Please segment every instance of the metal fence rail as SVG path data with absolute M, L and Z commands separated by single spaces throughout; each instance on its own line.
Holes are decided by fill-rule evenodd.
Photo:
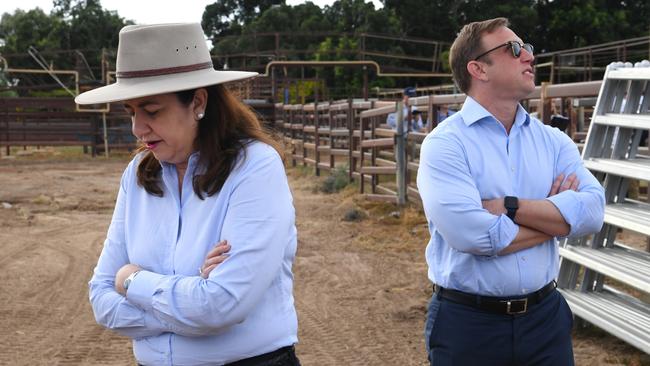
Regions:
M 104 133 L 104 122 L 101 114 L 95 112 L 77 111 L 76 106 L 72 98 L 22 98 L 0 98 L 0 145 L 5 147 L 7 156 L 11 153 L 11 146 L 84 146 L 84 149 L 89 148 L 93 156 L 103 149 L 105 139 L 109 148 L 128 147 L 135 147 L 135 139 L 131 136 L 130 119 L 127 113 L 119 106 L 115 106 L 111 112 L 105 114 L 106 126 Z

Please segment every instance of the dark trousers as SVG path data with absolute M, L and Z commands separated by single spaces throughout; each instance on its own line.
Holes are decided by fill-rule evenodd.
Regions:
M 225 366 L 301 366 L 301 365 L 296 355 L 294 346 L 289 346 L 264 354 L 226 364 Z M 138 366 L 142 366 L 144 365 L 138 364 Z
M 288 346 L 272 352 L 265 354 L 226 364 L 225 366 L 301 366 L 299 361 L 296 355 L 294 346 Z
M 574 365 L 571 335 L 573 320 L 572 311 L 558 290 L 554 290 L 539 303 L 529 308 L 526 313 L 517 315 L 497 314 L 479 310 L 471 306 L 460 304 L 441 298 L 434 293 L 429 306 L 425 331 L 425 342 L 431 366 L 457 365 L 461 366 L 480 365 L 511 366 L 555 366 Z

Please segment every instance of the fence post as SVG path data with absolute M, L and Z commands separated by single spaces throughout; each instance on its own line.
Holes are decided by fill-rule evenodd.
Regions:
M 351 96 L 348 99 L 347 120 L 348 134 L 348 170 L 348 180 L 351 184 L 354 181 L 353 174 L 355 159 L 353 155 L 354 127 L 354 110 L 353 106 L 354 100 Z M 360 132 L 363 133 L 363 131 Z
M 548 97 L 548 86 L 551 84 L 548 82 L 542 82 L 541 86 L 539 108 L 539 119 L 542 123 L 546 124 L 550 124 L 550 121 L 552 109 L 551 107 L 552 99 Z
M 398 101 L 397 104 L 396 118 L 397 116 L 397 128 L 395 136 L 396 141 L 395 145 L 396 171 L 396 176 L 398 205 L 404 205 L 406 201 L 406 135 L 404 131 L 404 120 L 403 115 L 404 105 L 402 101 Z
M 108 133 L 106 117 L 106 113 L 102 111 L 103 136 L 104 142 L 104 149 L 105 157 L 109 159 L 109 150 Z

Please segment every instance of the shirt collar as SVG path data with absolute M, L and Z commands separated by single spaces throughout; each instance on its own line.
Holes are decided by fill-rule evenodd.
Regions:
M 485 118 L 492 118 L 496 120 L 496 118 L 480 104 L 470 96 L 467 96 L 462 108 L 459 112 L 465 124 L 468 126 Z M 518 103 L 514 125 L 521 126 L 530 122 L 530 116 L 526 110 Z
M 188 170 L 189 170 L 195 166 L 199 159 L 200 155 L 199 151 L 195 151 L 189 156 L 188 161 Z M 166 168 L 168 169 L 175 166 L 172 164 L 164 162 L 159 162 L 161 166 L 164 170 Z

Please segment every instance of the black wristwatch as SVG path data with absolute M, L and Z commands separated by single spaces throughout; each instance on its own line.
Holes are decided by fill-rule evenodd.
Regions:
M 507 216 L 514 222 L 517 209 L 519 208 L 518 202 L 518 198 L 514 196 L 505 196 L 504 199 L 504 205 L 507 211 Z

